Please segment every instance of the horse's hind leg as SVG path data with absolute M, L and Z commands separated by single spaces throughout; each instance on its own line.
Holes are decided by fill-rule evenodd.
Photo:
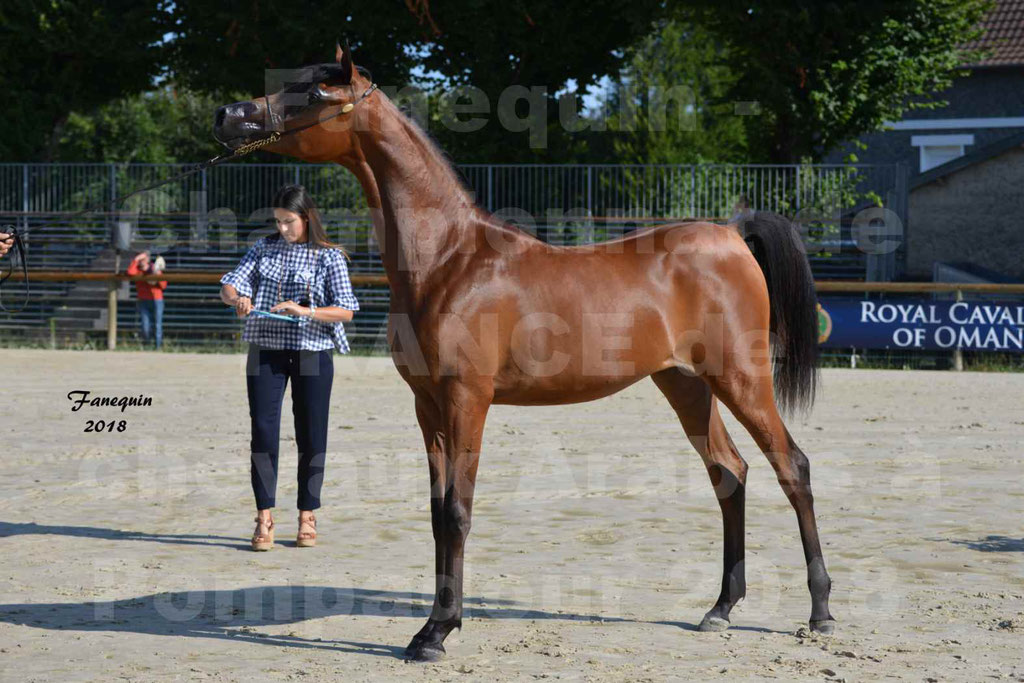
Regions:
M 809 624 L 812 630 L 828 634 L 834 631 L 835 623 L 828 606 L 831 583 L 824 564 L 814 512 L 808 459 L 792 439 L 779 414 L 775 403 L 771 377 L 765 374 L 757 375 L 727 370 L 723 375 L 708 377 L 716 396 L 728 407 L 749 432 L 768 459 L 776 473 L 779 482 L 796 513 L 808 572 L 808 585 L 812 600 L 812 610 Z
M 654 374 L 652 378 L 673 407 L 691 443 L 701 456 L 710 476 L 722 511 L 724 538 L 723 575 L 720 595 L 715 605 L 704 617 L 700 625 L 701 631 L 720 631 L 728 628 L 730 610 L 745 594 L 744 547 L 744 519 L 745 485 L 747 466 L 725 429 L 709 387 L 701 378 L 685 375 L 677 369 L 672 368 Z

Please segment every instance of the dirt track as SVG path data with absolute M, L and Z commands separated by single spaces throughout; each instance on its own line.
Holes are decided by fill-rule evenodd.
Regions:
M 398 655 L 425 617 L 433 584 L 426 467 L 410 394 L 387 359 L 337 357 L 320 547 L 295 549 L 295 456 L 288 395 L 284 410 L 278 548 L 262 555 L 247 550 L 252 521 L 243 356 L 0 350 L 5 405 L 0 412 L 0 656 L 2 680 L 530 680 L 547 677 L 577 680 L 795 679 L 1024 680 L 1024 374 L 825 371 L 823 394 L 810 418 L 788 422 L 809 457 L 826 562 L 834 581 L 832 611 L 840 623 L 836 637 L 821 640 L 793 635 L 807 620 L 809 604 L 796 520 L 766 461 L 730 416 L 727 422 L 750 469 L 747 511 L 748 592 L 725 635 L 692 630 L 719 591 L 720 514 L 702 466 L 655 386 L 646 381 L 603 401 L 556 408 L 492 407 L 488 420 L 467 559 L 465 630 L 448 638 L 448 660 L 430 665 L 406 664 Z M 67 393 L 153 396 L 154 406 L 72 410 Z M 124 433 L 83 433 L 87 419 L 126 419 Z

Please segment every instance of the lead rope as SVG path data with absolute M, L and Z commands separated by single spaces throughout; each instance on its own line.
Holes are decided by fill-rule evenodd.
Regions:
M 0 310 L 10 313 L 18 313 L 22 311 L 27 307 L 30 293 L 27 269 L 26 253 L 21 234 L 15 232 L 11 225 L 11 233 L 14 240 L 14 244 L 11 250 L 16 250 L 20 257 L 25 286 L 25 297 L 21 307 L 16 309 L 9 309 L 3 304 L 2 295 L 2 286 L 13 274 L 15 270 L 14 261 L 15 256 L 11 256 L 12 262 L 10 271 L 0 277 Z

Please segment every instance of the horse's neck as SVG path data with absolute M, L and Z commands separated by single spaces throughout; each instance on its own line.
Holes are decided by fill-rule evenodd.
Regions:
M 380 250 L 383 265 L 393 292 L 400 281 L 399 260 L 397 250 L 394 246 L 398 240 L 394 224 L 389 224 L 384 220 L 379 189 L 371 168 L 364 158 L 359 157 L 342 163 L 355 175 L 363 190 L 366 200 L 373 227 L 374 235 Z
M 402 299 L 419 300 L 430 285 L 430 276 L 457 253 L 468 254 L 476 248 L 474 231 L 475 213 L 473 203 L 446 162 L 438 156 L 429 143 L 397 109 L 380 94 L 382 100 L 374 110 L 381 125 L 358 133 L 362 162 L 349 166 L 361 181 L 374 220 L 374 227 L 393 294 Z

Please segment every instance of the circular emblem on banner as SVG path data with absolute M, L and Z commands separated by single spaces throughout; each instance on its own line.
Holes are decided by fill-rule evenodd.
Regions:
M 820 344 L 825 342 L 829 337 L 832 331 L 832 318 L 819 302 L 817 305 L 818 325 L 818 343 Z

